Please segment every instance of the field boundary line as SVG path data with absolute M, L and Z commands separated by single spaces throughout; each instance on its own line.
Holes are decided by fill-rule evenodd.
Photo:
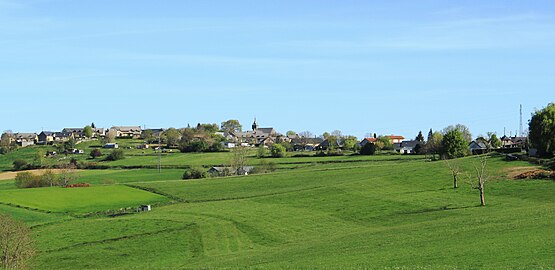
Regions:
M 48 253 L 61 251 L 77 247 L 92 245 L 114 242 L 146 236 L 150 236 L 165 233 L 175 232 L 187 229 L 198 224 L 194 223 L 191 223 L 180 227 L 150 232 L 129 235 L 125 235 L 120 237 L 110 238 L 99 240 L 87 242 L 83 242 L 71 245 L 49 250 L 39 251 L 42 253 Z

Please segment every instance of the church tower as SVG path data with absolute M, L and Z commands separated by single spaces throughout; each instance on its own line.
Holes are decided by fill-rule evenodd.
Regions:
M 254 133 L 258 128 L 258 125 L 256 121 L 256 119 L 255 117 L 253 124 L 252 125 L 252 129 Z

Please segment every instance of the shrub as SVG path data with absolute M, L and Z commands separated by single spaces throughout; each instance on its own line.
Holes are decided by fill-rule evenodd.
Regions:
M 93 149 L 90 154 L 91 158 L 93 158 L 93 159 L 101 156 L 102 154 L 100 150 L 98 149 Z
M 35 175 L 29 172 L 18 172 L 15 178 L 15 183 L 16 187 L 21 188 L 27 188 L 36 187 L 40 183 L 40 179 Z
M 51 170 L 46 170 L 43 174 L 39 175 L 35 175 L 30 172 L 20 172 L 16 175 L 15 182 L 16 187 L 21 188 L 36 188 L 41 187 L 58 186 L 60 185 L 60 181 L 59 177 L 54 174 Z
M 363 155 L 374 155 L 376 151 L 376 145 L 372 143 L 366 143 L 360 150 L 360 154 Z
M 125 156 L 124 151 L 120 149 L 117 149 L 110 153 L 106 159 L 106 160 L 111 161 L 115 161 L 120 160 L 125 158 Z
M 208 151 L 211 152 L 222 152 L 224 150 L 224 146 L 220 143 L 219 142 L 215 142 L 209 147 Z
M 186 180 L 189 179 L 198 179 L 205 178 L 209 175 L 208 174 L 203 168 L 198 168 L 194 167 L 196 168 L 191 168 L 186 170 L 181 178 Z
M 286 154 L 286 149 L 283 145 L 279 144 L 273 144 L 270 148 L 270 153 L 272 157 L 280 158 L 285 156 Z
M 265 145 L 260 145 L 258 148 L 257 154 L 257 158 L 262 158 L 266 156 L 266 152 L 267 152 L 265 147 L 263 146 Z
M 27 161 L 21 159 L 17 159 L 12 163 L 15 170 L 24 170 L 29 168 L 29 163 L 28 165 Z

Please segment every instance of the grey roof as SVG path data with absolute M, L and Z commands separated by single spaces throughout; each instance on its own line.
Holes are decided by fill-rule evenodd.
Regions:
M 33 139 L 38 135 L 35 133 L 17 133 L 13 135 L 16 137 L 14 138 L 21 139 Z
M 47 136 L 52 136 L 57 132 L 47 131 L 42 131 L 39 135 L 43 134 Z
M 73 133 L 69 132 L 55 132 L 54 135 L 54 137 L 61 137 L 59 138 L 69 137 L 73 135 Z
M 469 144 L 469 148 L 474 149 L 487 149 L 487 144 L 482 141 L 473 141 Z
M 402 147 L 413 148 L 418 144 L 420 143 L 419 141 L 415 140 L 409 140 L 407 141 L 402 141 L 400 146 Z
M 84 131 L 84 128 L 65 128 L 61 131 L 64 132 L 80 133 Z
M 114 129 L 123 132 L 141 132 L 142 130 L 140 126 L 114 126 L 110 129 Z

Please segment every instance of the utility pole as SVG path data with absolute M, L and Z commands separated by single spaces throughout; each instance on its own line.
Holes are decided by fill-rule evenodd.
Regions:
M 159 132 L 158 137 L 158 146 L 159 150 L 158 157 L 158 169 L 160 175 L 161 173 L 161 155 L 162 151 L 161 144 L 161 132 Z
M 522 118 L 523 120 L 522 115 L 522 104 L 520 104 L 520 117 L 519 132 L 519 136 L 522 137 L 523 135 L 523 122 Z

